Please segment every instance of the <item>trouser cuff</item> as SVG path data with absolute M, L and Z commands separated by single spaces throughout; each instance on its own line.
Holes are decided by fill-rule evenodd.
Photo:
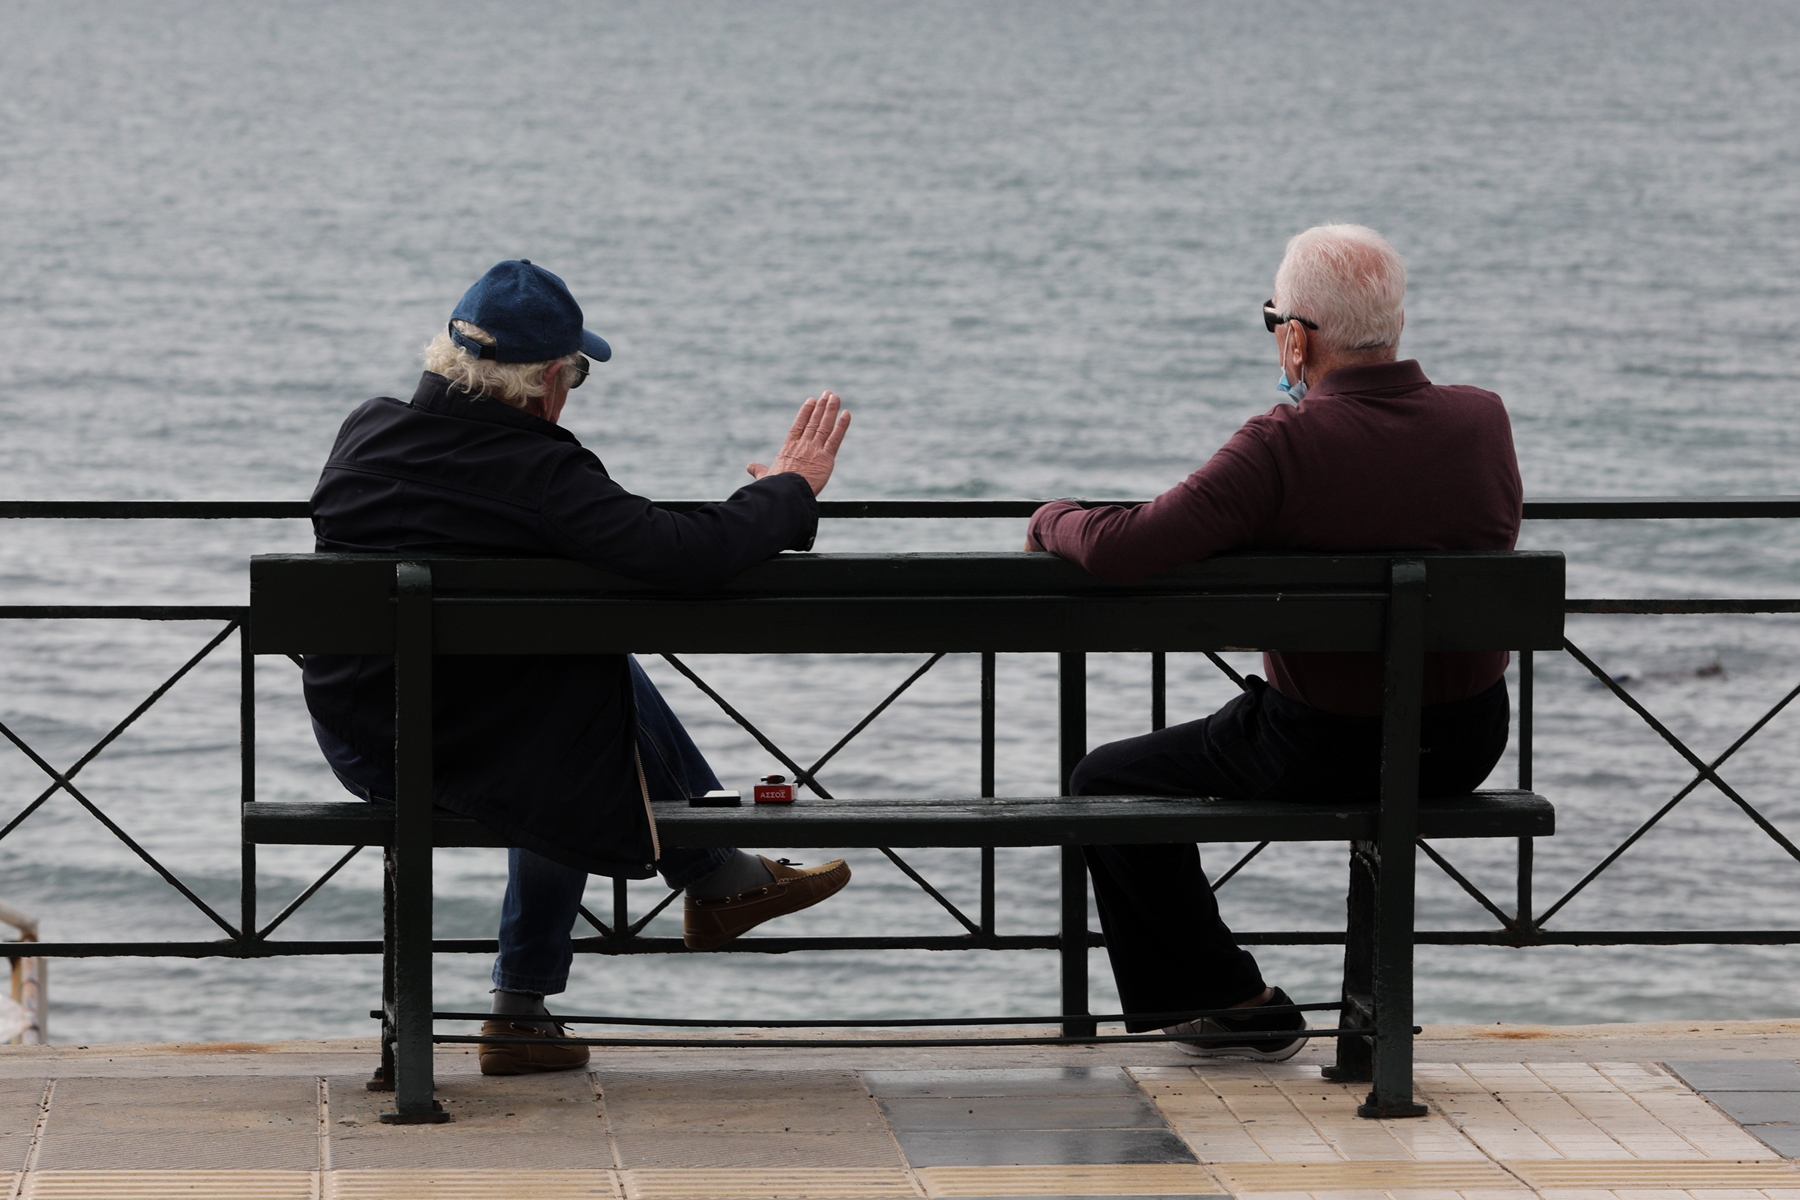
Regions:
M 491 976 L 493 986 L 499 990 L 517 993 L 531 993 L 547 996 L 562 993 L 567 987 L 567 974 L 557 977 L 531 976 L 504 971 L 497 962 Z
M 706 850 L 673 850 L 657 864 L 665 883 L 672 889 L 684 889 L 712 875 L 732 859 L 737 852 L 736 848 L 715 848 Z

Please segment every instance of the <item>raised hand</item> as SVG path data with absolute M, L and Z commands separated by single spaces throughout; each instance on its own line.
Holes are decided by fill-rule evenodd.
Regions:
M 851 413 L 840 411 L 842 401 L 834 392 L 824 391 L 820 397 L 808 398 L 802 405 L 781 449 L 770 466 L 754 461 L 745 468 L 756 480 L 771 474 L 794 472 L 805 478 L 816 495 L 821 492 L 832 475 L 836 455 L 851 423 Z

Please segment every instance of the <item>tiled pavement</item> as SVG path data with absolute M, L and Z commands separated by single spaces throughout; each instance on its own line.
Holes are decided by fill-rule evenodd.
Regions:
M 1778 1152 L 1790 1158 L 1800 1158 L 1800 1063 L 1782 1060 L 1674 1060 L 1667 1064 L 1674 1073 Z
M 447 1070 L 440 1093 L 455 1122 L 427 1127 L 384 1127 L 375 1118 L 386 1099 L 340 1069 L 310 1075 L 234 1065 L 232 1074 L 156 1073 L 154 1066 L 114 1075 L 94 1065 L 57 1077 L 0 1077 L 0 1198 L 327 1197 L 679 1200 L 851 1200 L 866 1197 L 1248 1197 L 1255 1200 L 1675 1200 L 1800 1200 L 1800 1146 L 1800 1067 L 1791 1059 L 1739 1058 L 1671 1061 L 1421 1062 L 1416 1078 L 1432 1112 L 1418 1120 L 1372 1122 L 1354 1116 L 1363 1088 L 1322 1083 L 1316 1063 L 1170 1065 L 1008 1066 L 830 1069 L 824 1056 L 785 1070 L 770 1056 L 701 1071 L 692 1058 L 647 1059 L 620 1053 L 588 1072 L 501 1080 Z

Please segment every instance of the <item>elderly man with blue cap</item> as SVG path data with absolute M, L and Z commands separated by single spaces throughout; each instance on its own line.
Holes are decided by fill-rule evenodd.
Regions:
M 750 463 L 751 482 L 727 499 L 687 513 L 666 512 L 614 482 L 599 459 L 558 423 L 568 396 L 612 350 L 584 326 L 581 310 L 561 278 L 527 260 L 501 261 L 470 288 L 425 353 L 426 370 L 410 403 L 383 396 L 360 405 L 342 425 L 311 501 L 318 551 L 566 557 L 652 585 L 694 591 L 716 588 L 750 566 L 786 550 L 809 550 L 817 527 L 817 494 L 828 481 L 851 418 L 831 391 L 805 401 L 772 464 Z M 588 874 L 663 879 L 686 892 L 684 939 L 694 949 L 721 945 L 761 922 L 819 903 L 845 886 L 851 872 L 841 860 L 804 870 L 737 850 L 660 847 L 650 802 L 681 800 L 719 787 L 715 775 L 635 660 L 622 656 L 458 656 L 441 659 L 434 677 L 436 803 L 487 824 L 512 846 L 494 970 L 494 1017 L 482 1031 L 525 1040 L 480 1048 L 484 1074 L 512 1074 L 580 1067 L 589 1059 L 586 1047 L 559 1041 L 543 997 L 564 990 L 572 958 L 571 933 Z M 393 666 L 390 656 L 312 656 L 305 661 L 305 693 L 318 742 L 338 778 L 352 792 L 378 802 L 393 797 Z

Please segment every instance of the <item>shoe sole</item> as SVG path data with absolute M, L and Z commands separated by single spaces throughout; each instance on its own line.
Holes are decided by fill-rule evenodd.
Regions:
M 574 1070 L 587 1066 L 590 1059 L 585 1055 L 579 1060 L 556 1065 L 493 1055 L 481 1055 L 479 1065 L 481 1074 L 485 1076 L 510 1076 Z
M 1275 1051 L 1258 1050 L 1248 1046 L 1207 1046 L 1177 1041 L 1172 1043 L 1177 1049 L 1188 1055 L 1201 1058 L 1227 1058 L 1266 1062 L 1284 1061 L 1296 1055 L 1305 1045 L 1308 1038 L 1297 1038 Z
M 851 874 L 848 864 L 842 864 L 841 871 L 808 876 L 800 880 L 793 880 L 781 891 L 779 899 L 784 902 L 802 890 L 791 886 L 795 882 L 827 884 L 815 894 L 801 896 L 798 903 L 778 904 L 773 896 L 768 902 L 770 911 L 765 915 L 757 915 L 753 920 L 739 928 L 698 933 L 691 933 L 684 929 L 684 946 L 692 950 L 709 950 L 724 945 L 763 923 L 816 905 L 839 893 L 849 882 Z
M 542 1040 L 481 1044 L 478 1056 L 478 1066 L 483 1076 L 508 1076 L 574 1070 L 587 1066 L 590 1058 L 589 1048 L 584 1045 L 571 1046 L 546 1038 Z M 481 1031 L 485 1036 L 529 1036 L 519 1024 L 485 1022 Z M 537 1054 L 558 1055 L 560 1060 L 546 1061 L 535 1058 Z

